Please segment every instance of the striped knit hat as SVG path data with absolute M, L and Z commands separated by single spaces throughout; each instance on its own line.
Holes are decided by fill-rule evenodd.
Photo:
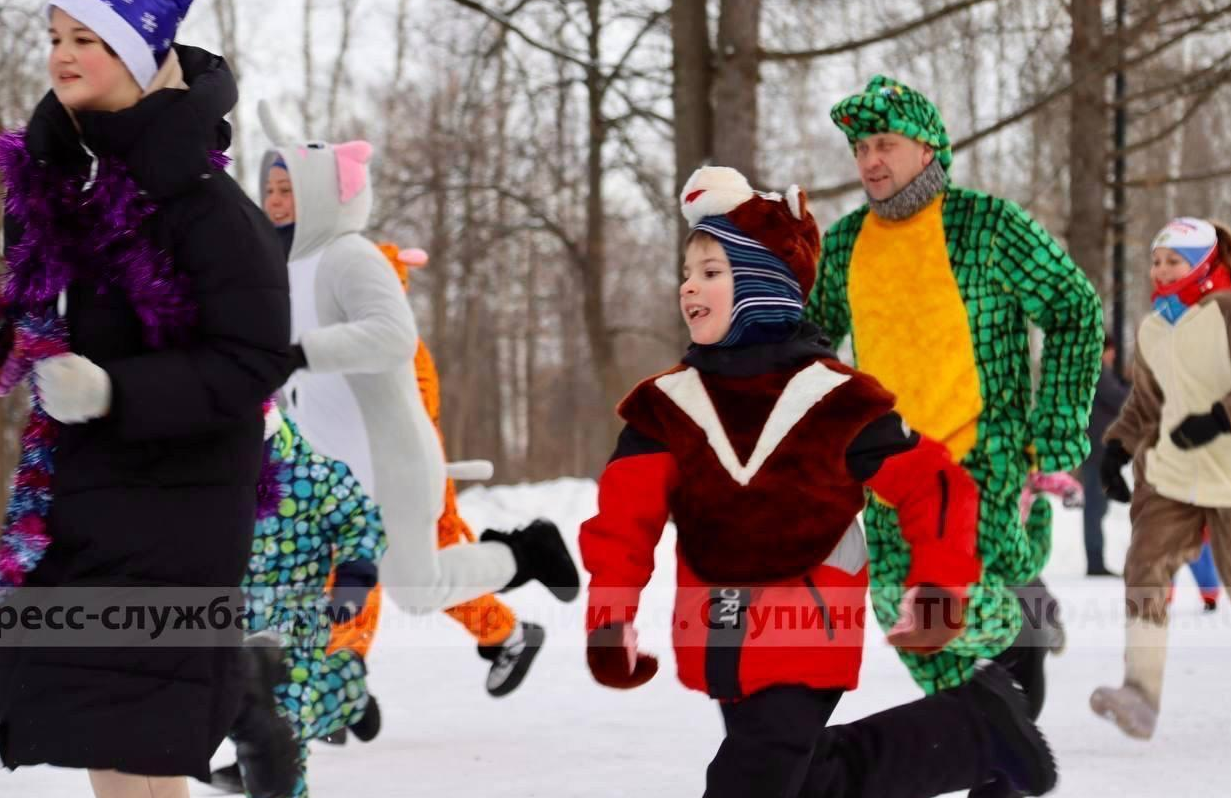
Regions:
M 784 341 L 794 333 L 802 318 L 804 300 L 813 286 L 820 249 L 819 228 L 806 206 L 806 196 L 794 185 L 785 194 L 755 192 L 741 173 L 728 167 L 702 167 L 693 174 L 681 194 L 681 209 L 693 230 L 706 232 L 719 242 L 731 264 L 734 281 L 734 295 L 730 329 L 718 347 Z

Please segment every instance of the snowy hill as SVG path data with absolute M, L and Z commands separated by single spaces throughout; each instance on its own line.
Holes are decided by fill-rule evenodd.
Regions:
M 371 658 L 371 687 L 382 703 L 386 729 L 374 743 L 315 747 L 309 770 L 314 796 L 493 798 L 683 798 L 702 794 L 705 767 L 722 737 L 718 709 L 702 695 L 685 691 L 674 678 L 668 631 L 672 597 L 673 532 L 669 528 L 657 553 L 658 570 L 644 597 L 642 645 L 661 656 L 661 674 L 644 688 L 622 694 L 594 684 L 584 666 L 581 601 L 563 608 L 535 584 L 506 597 L 520 615 L 548 626 L 548 643 L 525 684 L 510 697 L 495 701 L 482 692 L 486 663 L 478 659 L 468 635 L 442 613 L 420 619 L 389 610 Z M 1062 783 L 1054 795 L 1065 798 L 1159 796 L 1194 798 L 1226 796 L 1231 777 L 1227 738 L 1231 729 L 1231 607 L 1225 600 L 1219 613 L 1205 617 L 1187 572 L 1182 573 L 1173 618 L 1164 708 L 1157 736 L 1149 743 L 1134 742 L 1089 712 L 1086 699 L 1095 685 L 1118 684 L 1121 675 L 1122 587 L 1118 579 L 1084 579 L 1080 513 L 1056 507 L 1055 552 L 1046 577 L 1063 602 L 1070 643 L 1063 656 L 1048 658 L 1049 696 L 1041 723 L 1059 757 Z M 462 512 L 475 528 L 516 526 L 540 516 L 552 517 L 574 542 L 578 525 L 594 511 L 596 489 L 591 481 L 565 479 L 536 485 L 471 489 L 461 495 Z M 920 695 L 876 628 L 870 630 L 860 690 L 842 699 L 833 722 L 846 722 Z M 43 767 L 0 773 L 0 795 L 52 798 L 89 795 L 85 774 Z M 1127 510 L 1117 505 L 1108 518 L 1108 563 L 1120 565 L 1128 540 Z M 193 784 L 193 796 L 217 795 L 213 789 Z M 215 759 L 220 764 L 231 759 L 226 746 Z

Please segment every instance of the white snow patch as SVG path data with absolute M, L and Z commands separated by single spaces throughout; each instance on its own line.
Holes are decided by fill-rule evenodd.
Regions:
M 611 798 L 615 796 L 700 796 L 706 767 L 723 734 L 719 712 L 708 699 L 677 684 L 667 630 L 672 602 L 674 531 L 669 527 L 657 552 L 658 568 L 643 600 L 642 646 L 661 656 L 661 672 L 648 686 L 629 692 L 609 691 L 592 682 L 583 662 L 583 601 L 561 608 L 540 586 L 530 585 L 506 597 L 520 615 L 548 626 L 548 642 L 526 683 L 510 697 L 494 701 L 482 691 L 486 668 L 465 632 L 443 615 L 415 619 L 390 608 L 371 658 L 371 687 L 382 703 L 386 728 L 374 743 L 332 747 L 314 744 L 310 767 L 310 788 L 315 796 L 360 795 L 387 797 L 446 795 L 455 798 Z M 1174 611 L 1163 715 L 1154 741 L 1135 742 L 1090 713 L 1086 701 L 1094 686 L 1118 683 L 1122 674 L 1121 583 L 1116 579 L 1085 579 L 1080 512 L 1056 508 L 1055 549 L 1046 577 L 1063 602 L 1071 642 L 1066 654 L 1048 660 L 1048 701 L 1041 721 L 1061 764 L 1061 783 L 1054 796 L 1222 796 L 1231 773 L 1226 750 L 1231 698 L 1226 679 L 1231 665 L 1231 607 L 1225 603 L 1215 617 L 1204 616 L 1187 572 L 1182 573 Z M 578 526 L 596 509 L 593 481 L 563 479 L 536 485 L 470 488 L 461 495 L 461 510 L 477 532 L 488 526 L 510 528 L 542 516 L 554 519 L 575 548 Z M 861 689 L 842 699 L 833 722 L 846 722 L 920 696 L 877 628 L 869 631 Z M 89 794 L 84 773 L 44 767 L 0 773 L 0 794 L 74 798 Z M 1128 544 L 1127 511 L 1114 505 L 1107 521 L 1108 563 L 1118 568 Z M 193 784 L 193 796 L 217 795 L 208 786 Z M 231 760 L 229 743 L 215 758 L 217 765 Z

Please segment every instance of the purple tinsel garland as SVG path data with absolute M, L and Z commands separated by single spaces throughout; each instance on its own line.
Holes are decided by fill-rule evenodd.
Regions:
M 288 466 L 279 460 L 272 444 L 267 443 L 266 451 L 257 487 L 257 520 L 261 521 L 276 515 L 281 501 L 289 494 L 281 478 L 282 472 Z
M 23 227 L 22 239 L 9 249 L 9 274 L 1 296 L 4 306 L 24 314 L 17 322 L 13 350 L 0 372 L 0 392 L 6 393 L 32 374 L 35 362 L 68 351 L 67 325 L 55 310 L 56 298 L 78 277 L 124 293 L 141 321 L 146 344 L 159 348 L 182 338 L 196 321 L 187 277 L 174 271 L 170 259 L 139 234 L 143 225 L 158 208 L 140 190 L 118 158 L 100 159 L 97 178 L 87 192 L 83 178 L 36 162 L 26 148 L 23 130 L 0 134 L 0 171 L 6 190 L 5 211 Z M 45 523 L 51 504 L 52 461 L 59 424 L 45 414 L 37 390 L 32 390 L 30 419 L 22 437 L 22 451 L 0 537 L 0 593 L 22 584 L 26 575 L 37 565 L 50 542 Z M 220 170 L 229 162 L 222 153 L 211 153 L 211 164 Z
M 265 442 L 265 452 L 257 487 L 257 520 L 261 521 L 275 515 L 283 498 L 290 494 L 281 474 L 288 466 L 279 456 L 277 450 L 277 431 L 273 436 Z M 267 416 L 276 403 L 272 397 L 263 404 L 264 412 Z

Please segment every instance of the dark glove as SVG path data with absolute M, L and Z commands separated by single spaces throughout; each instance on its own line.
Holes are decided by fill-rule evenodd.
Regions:
M 962 634 L 965 628 L 966 600 L 947 589 L 932 585 L 918 585 L 907 590 L 900 606 L 899 620 L 887 635 L 887 641 L 893 646 L 902 650 L 920 654 L 936 653 Z
M 305 352 L 301 344 L 296 343 L 291 345 L 288 356 L 284 369 L 283 384 L 298 370 L 303 369 L 307 369 L 308 365 Z
M 1170 436 L 1173 443 L 1182 450 L 1190 450 L 1207 444 L 1220 435 L 1231 432 L 1231 419 L 1221 403 L 1217 402 L 1212 405 L 1210 412 L 1202 414 L 1190 414 L 1171 432 Z
M 328 610 L 330 621 L 335 625 L 348 623 L 361 612 L 366 602 L 368 595 L 377 582 L 377 567 L 371 562 L 357 561 L 343 564 L 337 568 L 331 592 L 330 604 Z
M 606 686 L 618 689 L 630 689 L 641 686 L 653 678 L 658 669 L 658 661 L 654 656 L 640 652 L 636 649 L 636 632 L 631 626 L 623 623 L 616 623 L 596 629 L 590 633 L 587 642 L 587 663 L 596 681 Z
M 1099 465 L 1099 471 L 1100 479 L 1104 492 L 1111 500 L 1123 503 L 1131 502 L 1131 493 L 1121 473 L 1121 469 L 1132 460 L 1132 456 L 1118 439 L 1113 439 L 1107 443 L 1105 450 Z

